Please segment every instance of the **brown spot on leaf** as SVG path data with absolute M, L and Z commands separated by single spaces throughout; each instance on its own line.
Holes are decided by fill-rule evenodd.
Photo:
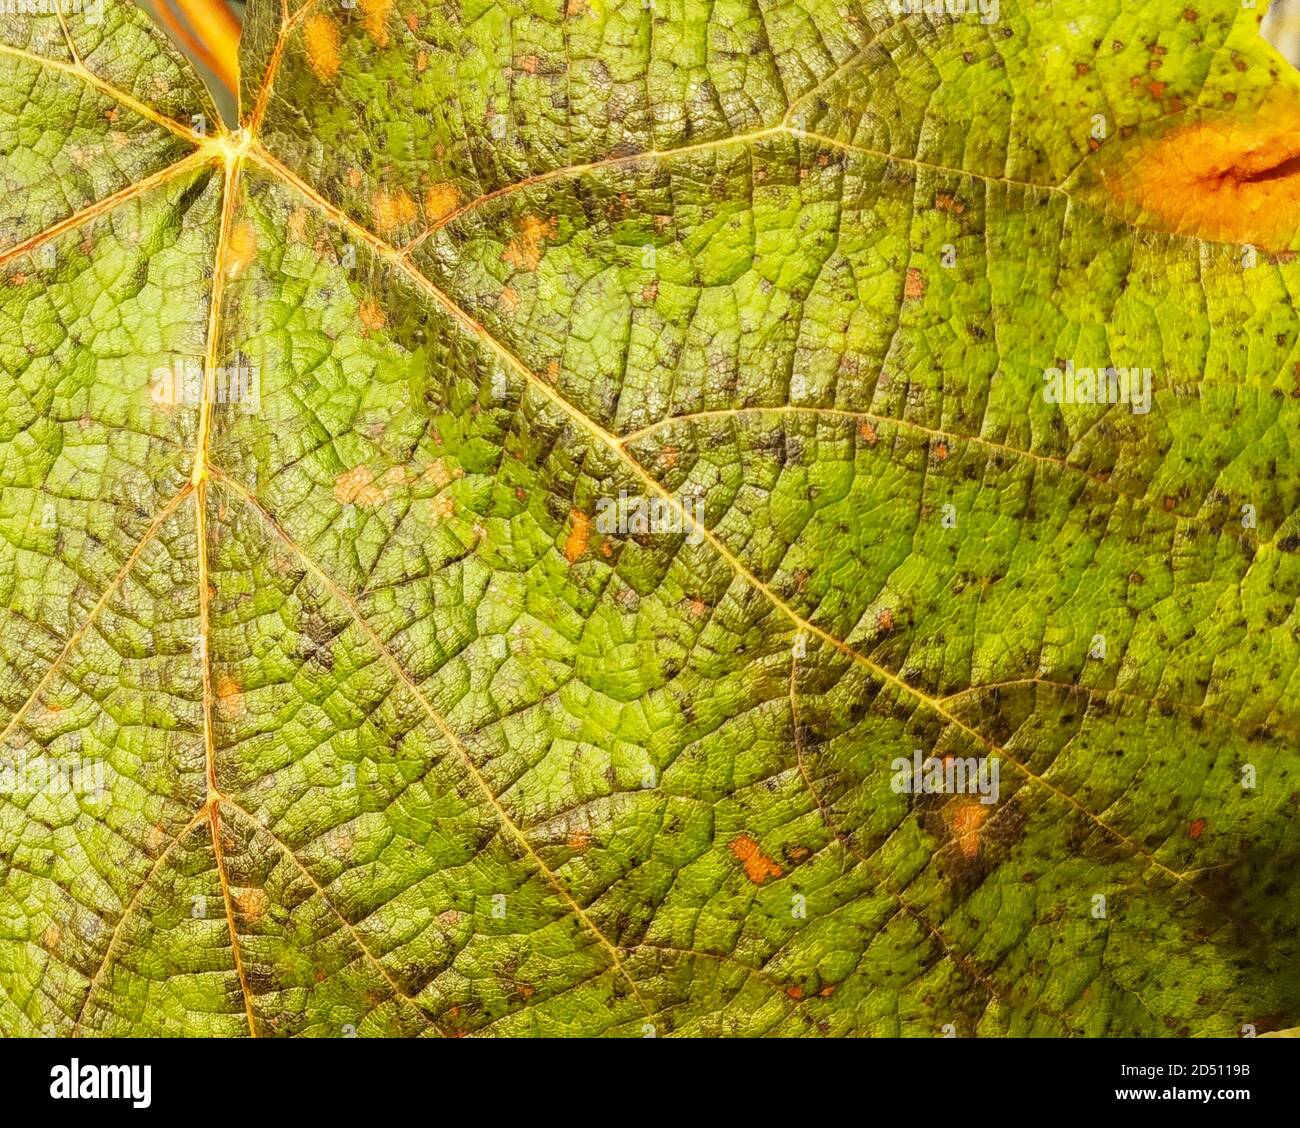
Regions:
M 925 283 L 924 278 L 919 269 L 909 267 L 906 272 L 904 295 L 906 299 L 913 300 L 921 298 L 925 291 Z

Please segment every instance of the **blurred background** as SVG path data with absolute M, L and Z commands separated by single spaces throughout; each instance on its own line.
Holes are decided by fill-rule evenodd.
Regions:
M 213 95 L 214 100 L 227 125 L 233 127 L 237 124 L 238 42 L 244 11 L 244 0 L 136 0 L 137 5 L 147 12 L 167 33 L 196 66 Z
M 1293 66 L 1300 67 L 1300 0 L 1274 0 L 1263 21 L 1262 33 Z

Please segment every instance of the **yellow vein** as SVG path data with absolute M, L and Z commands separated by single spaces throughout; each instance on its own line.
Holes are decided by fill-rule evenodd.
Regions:
M 83 61 L 76 46 L 63 10 L 63 0 L 56 0 L 56 11 L 58 20 L 60 24 L 65 42 L 75 65 L 84 66 Z
M 651 951 L 694 959 L 699 958 L 721 963 L 742 970 L 779 994 L 787 1006 L 792 1003 L 807 1024 L 817 1030 L 817 1021 L 807 1008 L 802 994 L 793 993 L 797 988 L 781 981 L 763 969 L 747 963 L 733 955 L 709 952 L 695 949 L 675 947 L 650 941 L 641 941 L 634 945 L 625 946 L 622 950 L 626 952 Z
M 604 169 L 623 167 L 640 163 L 717 150 L 733 145 L 744 145 L 789 132 L 785 127 L 778 125 L 747 133 L 690 144 L 666 150 L 651 150 L 600 159 L 595 161 L 558 168 L 526 178 L 478 196 L 428 226 L 420 235 L 404 248 L 404 255 L 410 255 L 428 238 L 438 230 L 491 202 L 535 186 Z
M 97 617 L 124 581 L 161 527 L 192 490 L 187 483 L 177 494 L 160 509 L 117 573 L 96 601 L 82 625 L 73 633 L 30 695 L 18 709 L 0 734 L 0 747 L 3 745 L 50 682 L 89 631 Z
M 230 237 L 237 198 L 243 151 L 229 147 L 224 151 L 222 211 L 214 254 L 199 422 L 191 480 L 196 490 L 197 587 L 203 703 L 206 787 L 219 881 L 222 891 L 233 954 L 251 1037 L 258 1037 L 251 991 L 243 965 L 221 839 L 220 817 L 214 799 L 219 793 L 217 780 L 211 647 L 207 507 L 207 451 L 211 433 L 217 363 L 220 358 L 221 316 Z
M 192 130 L 167 117 L 138 99 L 106 82 L 79 62 L 67 63 L 24 50 L 4 43 L 0 43 L 0 53 L 24 60 L 40 67 L 73 76 L 92 86 L 109 98 L 192 144 L 199 145 L 203 139 Z
M 1223 909 L 1136 843 L 1083 805 L 1078 799 L 1056 787 L 947 709 L 941 701 L 907 682 L 898 675 L 872 661 L 835 636 L 801 616 L 743 564 L 718 537 L 685 508 L 681 501 L 624 449 L 619 438 L 587 416 L 538 375 L 423 274 L 396 249 L 347 216 L 267 152 L 256 145 L 250 151 L 250 157 L 320 209 L 355 238 L 392 263 L 437 302 L 449 316 L 483 342 L 499 358 L 553 404 L 591 434 L 629 468 L 647 487 L 670 505 L 685 528 L 695 529 L 732 571 L 797 626 L 864 666 L 873 676 L 917 701 L 944 720 L 1002 757 L 1025 776 L 1052 793 L 1166 875 L 1184 885 L 1209 906 L 1223 914 Z
M 199 423 L 190 483 L 196 487 L 197 583 L 200 647 L 203 687 L 206 779 L 209 798 L 218 791 L 215 764 L 215 736 L 213 730 L 213 710 L 214 696 L 210 655 L 210 607 L 206 504 L 206 468 L 215 393 L 216 369 L 220 351 L 221 317 L 227 254 L 236 203 L 239 173 L 239 157 L 235 156 L 225 161 L 221 218 L 213 259 L 213 272 L 207 330 Z
M 353 596 L 334 580 L 288 533 L 254 495 L 241 484 L 214 467 L 210 471 L 213 478 L 239 497 L 254 510 L 277 536 L 346 609 L 390 671 L 415 697 L 431 721 L 460 758 L 473 782 L 494 810 L 499 821 L 565 902 L 570 910 L 604 948 L 613 966 L 627 982 L 633 994 L 648 1016 L 652 1014 L 637 985 L 623 966 L 616 947 L 600 930 L 556 874 L 548 867 L 508 812 L 479 770 L 458 736 L 367 620 Z
M 945 695 L 942 700 L 950 702 L 981 693 L 1028 686 L 1036 686 L 1080 693 L 1091 698 L 1105 698 L 1116 697 L 1140 703 L 1156 709 L 1168 708 L 1187 713 L 1205 715 L 1229 724 L 1235 731 L 1240 731 L 1243 724 L 1254 725 L 1282 734 L 1300 736 L 1300 727 L 1269 719 L 1247 721 L 1240 712 L 1227 712 L 1206 704 L 1159 697 L 1152 697 L 1115 687 L 1094 686 L 1033 676 L 1016 678 L 976 685 Z
M 938 927 L 932 923 L 889 883 L 884 874 L 875 864 L 872 855 L 862 853 L 851 844 L 847 835 L 838 828 L 806 768 L 797 697 L 797 679 L 798 659 L 792 655 L 789 685 L 789 698 L 793 738 L 799 774 L 827 829 L 846 852 L 864 864 L 879 885 L 905 912 L 930 933 L 947 955 L 984 988 L 992 999 L 1003 1001 L 1002 997 L 992 983 L 972 966 L 966 957 L 954 951 Z
M 255 136 L 264 118 L 273 84 L 282 60 L 283 53 L 293 32 L 310 11 L 315 7 L 317 0 L 307 0 L 291 17 L 281 8 L 281 25 L 266 68 L 256 102 L 247 122 L 247 129 Z
M 210 156 L 201 149 L 184 158 L 92 204 L 31 237 L 0 252 L 0 266 L 28 254 L 61 235 L 75 229 L 122 204 L 174 179 L 210 160 Z
M 789 102 L 782 124 L 788 126 L 798 107 L 824 90 L 865 59 L 878 42 L 887 32 L 900 28 L 909 22 L 914 13 L 909 13 L 900 19 L 884 24 L 850 57 L 830 71 L 812 87 Z
M 236 208 L 242 157 L 240 152 L 232 151 L 225 157 L 224 166 L 222 211 L 215 249 L 204 364 L 203 388 L 201 398 L 199 426 L 192 472 L 192 483 L 197 485 L 203 480 L 216 391 L 215 379 L 220 347 L 221 315 L 227 269 L 226 257 L 228 253 L 234 213 Z
M 937 441 L 953 441 L 970 444 L 1013 457 L 1068 471 L 1162 517 L 1204 526 L 1216 534 L 1225 534 L 1257 549 L 1265 547 L 1259 540 L 1229 525 L 1221 528 L 1197 514 L 1186 514 L 1165 508 L 1145 496 L 1129 492 L 1114 484 L 1107 476 L 1090 471 L 1063 458 L 1012 446 L 993 439 L 934 428 L 903 418 L 866 412 L 816 406 L 776 405 L 700 411 L 667 417 L 626 434 L 620 440 L 625 446 L 658 431 L 675 424 L 752 416 L 805 416 L 893 425 Z
M 201 822 L 208 816 L 207 804 L 204 804 L 152 863 L 144 878 L 135 890 L 113 928 L 104 955 L 89 982 L 86 995 L 73 1026 L 71 1035 L 76 1036 L 102 974 L 107 967 L 114 951 L 124 924 L 133 911 L 144 891 L 180 842 Z
M 253 1038 L 257 1038 L 257 1027 L 252 1005 L 252 994 L 243 963 L 235 920 L 223 847 L 221 825 L 217 802 L 213 801 L 207 804 L 218 875 L 232 947 L 233 958 L 243 998 L 245 1012 L 250 1033 Z
M 264 823 L 239 803 L 224 795 L 219 795 L 215 801 L 240 813 L 276 845 L 311 884 L 323 901 L 338 919 L 360 951 L 372 962 L 397 996 L 415 1008 L 441 1036 L 446 1036 L 422 1002 L 402 989 L 382 962 L 367 946 L 357 930 L 336 906 L 322 885 L 300 860 L 295 852 Z

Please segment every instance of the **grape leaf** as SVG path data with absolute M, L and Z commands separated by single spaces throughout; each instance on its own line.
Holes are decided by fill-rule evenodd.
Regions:
M 0 18 L 0 312 L 7 397 L 0 447 L 0 770 L 0 1030 L 9 1035 L 1235 1035 L 1296 1025 L 1296 975 L 1297 517 L 1298 81 L 1237 0 L 948 5 L 720 0 L 716 3 L 250 0 L 241 50 L 242 129 L 225 132 L 188 65 L 133 8 Z

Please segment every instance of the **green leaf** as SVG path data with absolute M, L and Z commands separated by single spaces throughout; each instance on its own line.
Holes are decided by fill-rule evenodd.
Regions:
M 944 18 L 817 0 L 668 5 L 605 0 L 356 6 L 251 0 L 243 44 L 242 131 L 222 133 L 197 78 L 135 10 L 0 19 L 1 357 L 7 388 L 0 452 L 0 697 L 6 793 L 0 797 L 0 1030 L 7 1034 L 368 1035 L 1230 1035 L 1295 1026 L 1300 1000 L 1296 955 L 1297 529 L 1297 79 L 1237 1 L 1105 0 L 1066 14 L 1043 0 Z M 1053 396 L 1045 374 L 1114 367 L 1151 376 L 1089 396 Z M 911 792 L 913 752 L 948 767 L 941 792 Z

